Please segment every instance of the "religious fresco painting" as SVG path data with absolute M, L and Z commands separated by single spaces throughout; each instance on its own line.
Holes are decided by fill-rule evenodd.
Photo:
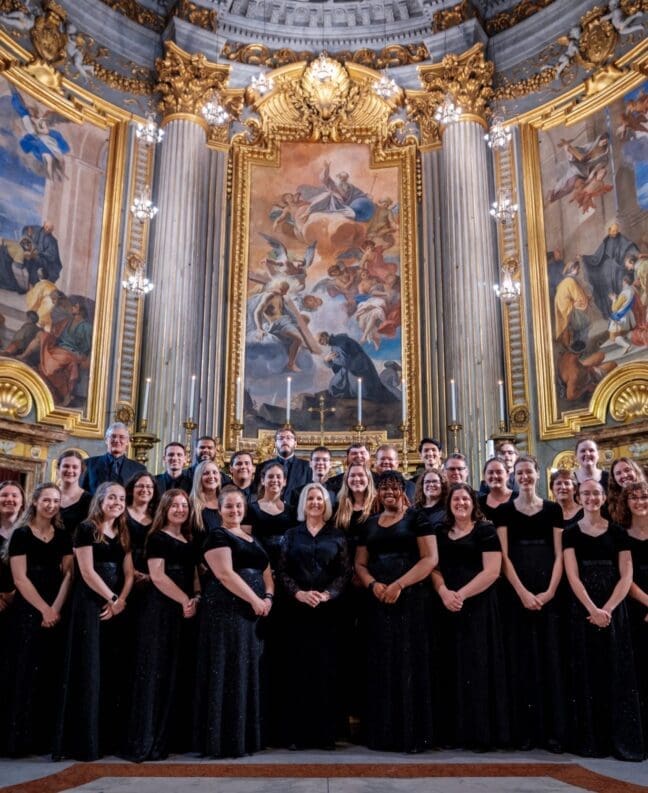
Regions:
M 557 125 L 537 132 L 544 222 L 545 277 L 541 286 L 550 316 L 553 380 L 558 415 L 586 407 L 599 383 L 614 371 L 627 364 L 648 361 L 648 82 L 639 86 L 575 123 Z
M 283 143 L 278 167 L 252 165 L 249 227 L 245 347 L 245 435 L 255 435 L 258 430 L 279 427 L 287 420 L 287 402 L 290 398 L 289 420 L 297 430 L 319 429 L 318 407 L 326 406 L 326 430 L 349 431 L 357 422 L 360 387 L 362 422 L 368 429 L 386 429 L 389 435 L 397 434 L 401 415 L 402 345 L 401 310 L 401 252 L 399 212 L 399 166 L 373 167 L 368 144 Z
M 80 123 L 68 119 L 4 79 L 0 77 L 0 355 L 26 363 L 45 381 L 57 406 L 85 410 L 87 405 L 103 217 L 110 130 L 86 122 Z

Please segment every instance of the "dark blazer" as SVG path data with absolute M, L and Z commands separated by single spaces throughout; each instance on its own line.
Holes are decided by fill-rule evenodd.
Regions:
M 80 486 L 92 494 L 94 494 L 100 484 L 104 482 L 111 481 L 111 475 L 109 455 L 107 454 L 90 457 L 85 462 L 85 471 L 80 480 Z M 135 474 L 146 469 L 142 464 L 135 460 L 124 457 L 119 478 L 116 482 L 123 485 Z
M 292 503 L 291 499 L 293 491 L 302 487 L 306 484 L 312 482 L 312 473 L 309 462 L 293 455 L 290 466 L 286 484 L 282 497 L 283 502 L 288 505 Z M 255 474 L 254 487 L 255 492 L 260 480 L 261 472 L 266 464 L 270 462 L 277 462 L 285 467 L 285 463 L 278 456 L 264 461 L 257 465 Z
M 160 495 L 169 490 L 175 488 L 181 489 L 188 494 L 191 492 L 193 480 L 193 477 L 189 475 L 187 471 L 183 471 L 178 479 L 174 479 L 166 472 L 156 475 L 154 478 L 158 488 Z

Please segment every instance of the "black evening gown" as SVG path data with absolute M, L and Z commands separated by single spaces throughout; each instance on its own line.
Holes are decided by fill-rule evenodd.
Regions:
M 508 501 L 503 504 L 493 507 L 489 506 L 487 502 L 488 493 L 478 496 L 478 504 L 486 520 L 494 523 L 496 526 L 501 524 L 497 524 L 494 517 L 498 510 L 503 506 L 507 506 L 512 503 L 515 495 L 518 495 L 512 493 Z
M 68 757 L 83 761 L 91 761 L 122 748 L 122 739 L 126 731 L 128 715 L 127 699 L 130 674 L 124 668 L 126 633 L 125 612 L 102 622 L 99 616 L 106 602 L 84 582 L 77 565 L 71 605 L 63 677 L 63 688 L 54 743 L 53 755 L 56 760 Z M 124 583 L 124 550 L 118 537 L 94 541 L 95 526 L 86 521 L 77 528 L 73 543 L 75 548 L 92 547 L 94 570 L 114 593 L 120 594 Z
M 562 590 L 559 586 L 555 597 L 539 611 L 526 609 L 508 581 L 503 578 L 499 587 L 511 704 L 511 733 L 514 746 L 525 749 L 538 747 L 563 752 L 567 743 L 567 725 L 564 671 L 564 638 Z M 555 557 L 553 527 L 563 528 L 562 509 L 555 503 L 544 499 L 540 510 L 531 516 L 516 510 L 515 501 L 506 502 L 494 512 L 494 524 L 507 527 L 509 557 L 523 586 L 534 594 L 546 591 L 550 583 Z
M 258 539 L 268 555 L 273 573 L 277 568 L 281 551 L 281 545 L 285 532 L 290 528 L 295 526 L 296 520 L 294 511 L 286 503 L 282 512 L 276 515 L 268 513 L 261 509 L 257 501 L 248 504 L 245 522 L 251 526 L 253 536 Z
M 509 746 L 510 740 L 509 711 L 504 647 L 496 585 L 492 585 L 482 593 L 466 599 L 460 611 L 452 612 L 442 606 L 440 643 L 442 648 L 440 678 L 442 722 L 440 729 L 443 745 L 481 751 Z M 487 522 L 477 522 L 470 534 L 455 540 L 451 540 L 445 527 L 438 530 L 439 569 L 449 590 L 457 591 L 483 570 L 483 552 L 501 552 L 500 543 L 493 525 Z
M 648 750 L 648 623 L 645 619 L 648 615 L 648 609 L 633 598 L 629 597 L 627 601 L 633 640 L 633 648 L 637 681 L 639 688 L 642 714 L 644 741 Z M 641 540 L 628 536 L 628 540 L 633 562 L 633 581 L 644 592 L 648 593 L 648 539 Z
M 194 703 L 194 748 L 202 755 L 212 757 L 237 757 L 258 751 L 263 747 L 262 728 L 262 661 L 263 643 L 259 629 L 259 621 L 250 605 L 223 586 L 209 570 L 202 598 L 198 637 L 196 684 Z M 231 548 L 233 570 L 260 596 L 264 595 L 263 571 L 268 567 L 268 556 L 257 540 L 247 541 L 220 527 L 209 532 L 204 545 L 204 553 L 216 548 Z
M 13 603 L 8 613 L 8 636 L 6 676 L 3 685 L 6 689 L 6 739 L 2 748 L 9 756 L 23 756 L 27 754 L 48 752 L 51 747 L 63 653 L 64 629 L 62 622 L 52 628 L 41 628 L 42 615 L 16 591 Z M 27 525 L 15 529 L 9 542 L 9 557 L 26 556 L 27 576 L 45 602 L 51 605 L 57 597 L 63 579 L 62 559 L 72 553 L 71 542 L 65 531 L 56 529 L 50 542 L 44 542 L 35 536 Z
M 383 604 L 367 590 L 365 679 L 366 691 L 366 709 L 362 717 L 364 738 L 369 749 L 406 752 L 420 751 L 434 744 L 433 724 L 431 634 L 430 604 L 431 600 L 431 582 L 427 579 L 403 590 L 395 604 Z M 358 545 L 367 549 L 369 572 L 376 581 L 388 584 L 402 576 L 420 560 L 417 537 L 433 534 L 434 529 L 424 516 L 415 510 L 409 508 L 400 521 L 386 527 L 380 525 L 378 516 L 371 517 L 364 525 Z
M 172 745 L 191 731 L 190 710 L 187 706 L 193 693 L 193 676 L 188 673 L 193 647 L 192 637 L 189 624 L 193 621 L 184 618 L 181 605 L 161 592 L 155 585 L 151 584 L 143 595 L 136 636 L 134 678 L 128 737 L 127 756 L 137 762 L 167 758 L 170 749 L 187 748 Z M 146 552 L 147 559 L 164 559 L 164 572 L 188 597 L 192 597 L 196 559 L 194 545 L 161 531 L 149 537 Z
M 432 525 L 436 526 L 444 522 L 446 518 L 446 512 L 445 505 L 441 502 L 438 503 L 430 507 L 424 506 L 419 508 Z
M 8 605 L 0 613 L 0 751 L 0 757 L 6 753 L 6 735 L 7 725 L 6 721 L 7 707 L 7 700 L 9 693 L 9 688 L 6 684 L 8 672 L 7 667 L 10 642 L 9 625 L 12 605 Z M 9 539 L 0 534 L 0 593 L 5 595 L 14 592 L 15 588 L 11 574 L 8 550 L 9 546 Z
M 314 537 L 303 522 L 285 533 L 279 561 L 278 580 L 284 593 L 282 620 L 285 627 L 282 650 L 283 738 L 287 745 L 302 748 L 333 748 L 341 719 L 341 683 L 339 674 L 343 623 L 340 598 L 350 578 L 350 568 L 346 538 L 340 529 L 326 524 Z M 332 599 L 313 608 L 294 599 L 297 591 L 328 591 Z
M 87 519 L 90 504 L 92 500 L 91 494 L 84 490 L 79 499 L 75 502 L 66 507 L 61 507 L 59 513 L 65 529 L 71 538 L 72 538 L 77 527 L 81 523 Z
M 630 624 L 625 600 L 613 611 L 611 625 L 601 630 L 587 621 L 587 610 L 570 591 L 569 606 L 569 671 L 570 739 L 574 753 L 590 757 L 614 756 L 623 760 L 642 760 L 644 753 L 639 697 L 635 674 Z M 566 528 L 563 534 L 563 549 L 574 549 L 581 580 L 591 600 L 600 608 L 607 601 L 619 579 L 618 557 L 620 551 L 629 549 L 627 533 L 614 524 L 610 524 L 608 530 L 598 537 L 587 536 L 577 524 Z

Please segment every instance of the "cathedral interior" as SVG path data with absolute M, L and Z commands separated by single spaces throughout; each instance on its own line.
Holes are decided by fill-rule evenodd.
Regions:
M 589 436 L 600 446 L 603 466 L 622 455 L 648 460 L 648 1 L 640 0 L 195 0 L 0 0 L 0 465 L 7 478 L 18 475 L 27 488 L 52 477 L 52 462 L 63 447 L 100 454 L 106 425 L 123 420 L 132 430 L 131 455 L 159 472 L 164 444 L 175 439 L 191 446 L 202 432 L 217 436 L 223 460 L 239 447 L 267 456 L 275 430 L 289 423 L 298 434 L 300 453 L 324 443 L 341 459 L 346 445 L 360 437 L 371 447 L 394 441 L 411 472 L 418 465 L 417 443 L 424 435 L 441 439 L 446 451 L 460 450 L 478 472 L 498 440 L 508 439 L 538 457 L 543 470 L 574 466 L 574 439 Z

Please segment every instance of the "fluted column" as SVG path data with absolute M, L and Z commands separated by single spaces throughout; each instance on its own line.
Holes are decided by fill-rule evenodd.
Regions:
M 215 197 L 209 193 L 219 180 L 213 166 L 223 165 L 223 159 L 207 148 L 207 127 L 199 111 L 214 91 L 222 89 L 230 67 L 210 64 L 202 54 L 189 54 L 167 41 L 165 57 L 157 61 L 158 81 L 156 88 L 162 96 L 160 107 L 164 115 L 163 125 L 165 133 L 159 153 L 155 196 L 160 212 L 153 222 L 149 275 L 156 287 L 147 299 L 141 377 L 152 377 L 148 416 L 150 429 L 159 436 L 163 444 L 171 440 L 184 440 L 183 422 L 191 415 L 201 430 L 212 431 L 213 406 L 207 399 L 214 396 L 213 365 L 207 358 L 211 350 L 209 337 L 213 329 L 206 323 L 213 305 L 213 259 L 207 256 L 209 218 L 215 210 Z M 190 405 L 191 378 L 197 376 L 194 405 Z

